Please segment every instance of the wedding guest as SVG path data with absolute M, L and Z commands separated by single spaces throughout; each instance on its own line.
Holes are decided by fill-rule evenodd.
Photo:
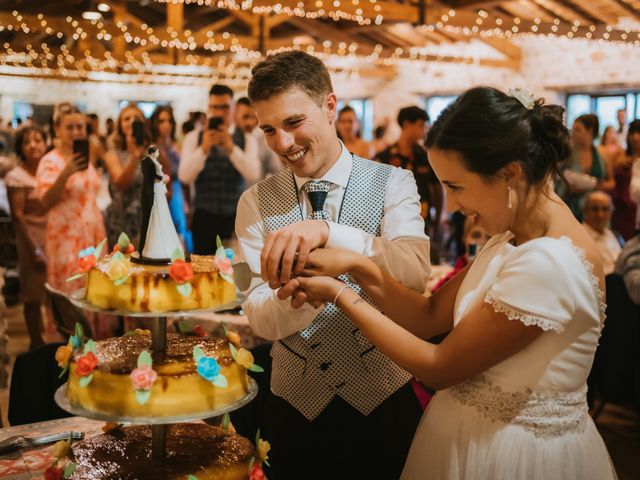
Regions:
M 614 127 L 610 125 L 605 128 L 605 129 L 601 137 L 601 140 L 598 149 L 601 155 L 605 161 L 609 161 L 610 158 L 614 162 L 618 156 L 622 154 L 624 150 L 618 141 L 618 138 Z
M 233 125 L 233 91 L 226 85 L 216 84 L 209 91 L 209 113 L 211 117 L 201 130 L 197 128 L 185 136 L 178 175 L 181 181 L 186 184 L 195 184 L 195 194 L 191 226 L 195 254 L 214 254 L 216 249 L 216 235 L 225 240 L 232 238 L 238 201 L 247 184 L 253 184 L 260 179 L 261 171 L 255 141 Z
M 486 231 L 481 225 L 477 225 L 473 223 L 472 219 L 466 219 L 464 223 L 464 230 L 463 239 L 465 250 L 455 261 L 452 271 L 438 281 L 430 291 L 434 293 L 441 288 L 448 281 L 453 278 L 456 274 L 462 270 L 474 259 L 489 239 Z
M 347 105 L 339 111 L 336 126 L 338 137 L 349 151 L 363 158 L 368 159 L 372 157 L 372 150 L 370 144 L 364 140 L 358 135 L 361 127 L 360 123 L 353 108 Z
M 587 193 L 584 204 L 583 225 L 590 236 L 593 240 L 601 256 L 603 269 L 605 275 L 611 274 L 614 270 L 615 263 L 621 251 L 621 245 L 619 239 L 609 227 L 613 206 L 611 199 L 606 193 L 598 191 Z
M 375 156 L 378 161 L 412 171 L 417 183 L 421 201 L 421 213 L 425 223 L 425 231 L 433 241 L 437 237 L 442 212 L 443 192 L 430 164 L 427 153 L 422 144 L 429 119 L 427 112 L 416 105 L 400 109 L 397 118 L 397 122 L 401 129 L 400 139 L 395 143 Z M 432 256 L 433 261 L 438 260 Z
M 404 286 L 370 260 L 349 250 L 319 249 L 312 251 L 303 274 L 280 289 L 278 299 L 291 298 L 292 306 L 329 301 L 348 315 L 357 329 L 386 354 L 425 383 L 440 390 L 430 404 L 417 431 L 401 479 L 536 479 L 559 478 L 567 480 L 616 478 L 607 450 L 587 410 L 586 384 L 604 321 L 604 275 L 597 247 L 569 209 L 552 190 L 550 175 L 571 151 L 561 106 L 547 106 L 520 91 L 513 97 L 488 87 L 469 89 L 443 111 L 429 133 L 427 145 L 432 166 L 447 192 L 447 210 L 460 210 L 493 236 L 473 262 L 428 299 Z M 335 277 L 346 272 L 358 281 L 364 292 L 380 306 L 381 311 L 371 307 L 362 296 Z M 445 332 L 451 332 L 439 345 L 430 344 L 426 340 Z
M 14 141 L 15 148 L 20 164 L 7 173 L 4 180 L 7 186 L 12 219 L 16 232 L 16 243 L 18 255 L 18 267 L 21 286 L 20 292 L 24 315 L 30 340 L 30 350 L 45 343 L 42 335 L 43 325 L 41 310 L 45 301 L 46 261 L 44 252 L 47 220 L 46 211 L 35 193 L 36 180 L 35 175 L 40 161 L 46 151 L 46 134 L 39 127 L 24 127 L 16 133 Z
M 629 126 L 627 123 L 627 116 L 626 109 L 620 109 L 616 111 L 618 126 L 617 132 L 618 142 L 624 150 L 627 148 L 627 139 Z
M 35 191 L 48 213 L 45 247 L 45 256 L 47 260 L 47 280 L 53 287 L 66 292 L 71 292 L 83 286 L 82 280 L 66 281 L 76 269 L 78 252 L 89 246 L 96 246 L 105 236 L 104 222 L 96 202 L 100 186 L 100 180 L 91 159 L 84 157 L 82 153 L 73 153 L 73 141 L 77 139 L 86 139 L 86 117 L 74 106 L 68 103 L 60 103 L 54 110 L 53 123 L 57 139 L 57 146 L 42 158 L 37 169 Z
M 627 148 L 616 159 L 614 166 L 614 174 L 616 185 L 614 189 L 610 194 L 612 199 L 614 208 L 611 221 L 612 228 L 621 234 L 625 241 L 634 236 L 635 232 L 637 209 L 636 201 L 631 196 L 631 191 L 632 166 L 635 159 L 640 157 L 640 120 L 634 120 L 629 126 L 627 141 Z
M 107 208 L 105 218 L 109 246 L 112 247 L 116 244 L 121 233 L 125 232 L 136 246 L 139 242 L 141 209 L 140 202 L 142 175 L 140 164 L 145 151 L 151 140 L 144 114 L 136 104 L 129 104 L 120 111 L 116 123 L 116 130 L 108 140 L 108 149 L 104 156 L 104 161 L 109 177 L 109 190 L 111 197 L 111 202 Z M 138 131 L 138 136 L 134 135 L 134 122 L 138 122 L 143 127 Z
M 297 50 L 271 55 L 253 69 L 248 91 L 270 148 L 277 153 L 287 167 L 250 188 L 239 199 L 236 229 L 240 249 L 253 271 L 261 273 L 263 282 L 251 291 L 243 305 L 255 334 L 273 341 L 271 391 L 267 392 L 263 434 L 272 443 L 270 477 L 278 480 L 304 478 L 397 478 L 422 411 L 409 383 L 411 375 L 397 366 L 363 337 L 336 307 L 294 309 L 273 291 L 302 271 L 311 250 L 323 246 L 348 248 L 369 257 L 405 285 L 422 293 L 429 273 L 429 243 L 425 235 L 416 184 L 410 171 L 368 161 L 350 153 L 338 138 L 335 128 L 337 101 L 327 69 L 318 58 Z
M 629 195 L 632 201 L 635 202 L 637 207 L 640 202 L 640 120 L 634 120 L 629 126 L 628 143 L 626 152 L 627 156 L 626 160 L 632 164 L 631 177 L 629 184 Z M 635 229 L 640 231 L 640 208 L 636 208 L 636 214 Z
M 623 277 L 626 288 L 630 298 L 635 304 L 640 305 L 640 233 L 632 238 L 624 245 L 616 263 L 615 272 Z
M 245 133 L 243 134 L 253 137 L 257 146 L 257 152 L 261 168 L 260 180 L 281 170 L 284 166 L 277 155 L 269 148 L 264 134 L 258 126 L 258 119 L 250 100 L 246 97 L 241 97 L 236 101 L 235 116 L 235 125 Z
M 599 129 L 598 117 L 593 114 L 585 114 L 577 117 L 573 124 L 571 138 L 573 147 L 571 156 L 566 162 L 571 175 L 566 175 L 569 180 L 570 188 L 568 192 L 561 190 L 562 195 L 578 220 L 582 220 L 582 213 L 585 193 L 592 190 L 612 191 L 615 187 L 612 165 L 606 163 L 595 146 L 593 141 L 598 137 Z M 572 182 L 574 178 L 583 179 L 588 176 L 594 182 Z

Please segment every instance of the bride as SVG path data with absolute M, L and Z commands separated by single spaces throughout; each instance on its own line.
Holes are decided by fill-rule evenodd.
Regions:
M 464 93 L 442 113 L 429 132 L 427 143 L 431 165 L 447 192 L 448 210 L 459 210 L 493 235 L 474 262 L 428 299 L 398 283 L 367 258 L 344 250 L 315 250 L 303 275 L 279 289 L 278 298 L 290 298 L 294 307 L 333 301 L 382 352 L 427 384 L 438 389 L 417 430 L 402 475 L 402 479 L 607 479 L 616 478 L 606 448 L 587 412 L 586 383 L 604 320 L 604 277 L 597 248 L 570 211 L 553 191 L 550 180 L 558 162 L 569 155 L 568 131 L 562 123 L 562 107 L 545 105 L 517 92 L 511 96 L 491 88 L 474 88 Z M 335 277 L 347 271 L 382 310 L 378 311 Z M 440 345 L 429 344 L 427 340 L 446 331 L 450 333 Z

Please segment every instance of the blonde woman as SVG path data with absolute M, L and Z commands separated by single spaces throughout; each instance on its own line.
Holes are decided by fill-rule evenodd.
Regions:
M 100 186 L 100 180 L 92 162 L 81 153 L 73 153 L 74 140 L 86 139 L 86 116 L 70 103 L 62 103 L 57 106 L 54 112 L 54 128 L 57 140 L 56 147 L 42 158 L 36 173 L 36 193 L 48 213 L 45 247 L 47 262 L 47 281 L 53 286 L 63 291 L 70 292 L 82 286 L 81 280 L 66 282 L 76 268 L 77 253 L 88 246 L 96 246 L 105 236 L 104 222 L 96 202 Z

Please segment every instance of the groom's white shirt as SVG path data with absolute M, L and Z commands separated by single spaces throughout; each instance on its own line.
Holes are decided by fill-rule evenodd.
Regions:
M 413 174 L 406 169 L 393 168 L 385 194 L 383 218 L 381 222 L 381 236 L 377 237 L 353 227 L 336 223 L 353 164 L 352 156 L 342 144 L 342 151 L 337 163 L 321 178 L 332 183 L 324 208 L 334 220 L 329 223 L 329 234 L 326 247 L 347 249 L 371 257 L 374 262 L 408 287 L 420 292 L 424 291 L 430 273 L 429 240 L 424 231 L 424 223 L 420 215 L 420 200 Z M 261 337 L 272 340 L 282 339 L 309 326 L 322 309 L 306 304 L 299 309 L 292 309 L 289 300 L 279 300 L 268 284 L 261 282 L 249 295 L 244 305 L 253 331 Z M 238 205 L 236 220 L 236 232 L 241 250 L 252 271 L 260 273 L 260 254 L 265 240 L 263 219 L 260 212 L 256 185 L 243 193 Z M 302 186 L 310 179 L 294 177 L 304 219 L 311 208 L 307 195 L 302 190 Z

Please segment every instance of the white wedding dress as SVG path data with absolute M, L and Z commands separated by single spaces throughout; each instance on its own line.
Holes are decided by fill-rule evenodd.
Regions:
M 183 250 L 173 222 L 167 200 L 167 189 L 163 179 L 163 170 L 161 165 L 156 158 L 150 157 L 153 161 L 156 169 L 156 173 L 161 179 L 154 181 L 154 200 L 150 215 L 145 245 L 142 255 L 147 258 L 154 259 L 171 259 L 173 252 L 177 249 Z
M 604 480 L 616 478 L 606 447 L 587 411 L 586 384 L 604 319 L 604 299 L 591 265 L 569 238 L 539 238 L 516 247 L 511 244 L 512 234 L 508 232 L 493 237 L 475 260 L 458 292 L 454 313 L 454 327 L 462 320 L 466 312 L 479 302 L 486 302 L 512 320 L 541 327 L 545 332 L 526 348 L 477 376 L 436 394 L 424 415 L 416 433 L 402 476 L 402 480 L 515 480 Z

